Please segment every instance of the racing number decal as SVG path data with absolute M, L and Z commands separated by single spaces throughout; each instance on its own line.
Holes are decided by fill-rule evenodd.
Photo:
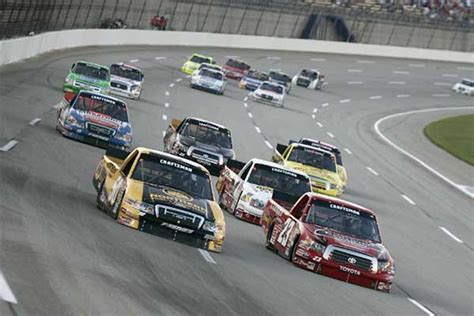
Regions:
M 287 218 L 284 224 L 283 228 L 278 237 L 277 242 L 281 244 L 284 247 L 286 247 L 289 237 L 291 231 L 295 225 L 295 223 L 291 218 Z

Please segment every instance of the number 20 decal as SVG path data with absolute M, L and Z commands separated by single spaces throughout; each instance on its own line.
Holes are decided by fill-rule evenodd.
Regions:
M 291 218 L 287 218 L 285 222 L 282 230 L 279 236 L 278 237 L 277 242 L 281 244 L 284 247 L 286 247 L 288 241 L 289 235 L 291 231 L 295 225 L 295 223 Z

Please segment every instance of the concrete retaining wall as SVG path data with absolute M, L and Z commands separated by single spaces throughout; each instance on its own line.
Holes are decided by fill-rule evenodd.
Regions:
M 45 33 L 30 37 L 8 40 L 0 42 L 0 65 L 5 65 L 48 52 L 61 49 L 87 46 L 132 45 L 195 46 L 256 49 L 326 53 L 403 58 L 473 63 L 474 61 L 471 53 L 421 49 L 415 48 L 397 47 L 350 43 L 325 41 L 254 36 L 207 33 L 181 32 L 165 32 L 146 30 L 70 30 Z

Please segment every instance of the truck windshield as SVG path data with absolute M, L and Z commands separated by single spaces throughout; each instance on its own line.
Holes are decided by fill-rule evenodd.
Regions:
M 219 72 L 213 71 L 209 69 L 205 68 L 201 70 L 200 70 L 199 74 L 200 76 L 209 77 L 216 80 L 222 81 L 223 79 L 223 77 L 221 73 Z
M 119 77 L 128 79 L 136 81 L 142 81 L 142 73 L 137 69 L 126 67 L 119 65 L 115 64 L 110 67 L 110 70 L 111 74 Z
M 250 183 L 267 187 L 298 197 L 299 197 L 305 193 L 311 191 L 311 188 L 309 179 L 299 174 L 297 174 L 285 169 L 259 164 L 255 164 L 247 181 Z
M 202 63 L 207 63 L 211 64 L 211 59 L 206 57 L 196 56 L 198 55 L 193 55 L 190 60 L 192 62 L 201 64 Z
M 226 63 L 225 65 L 231 67 L 243 70 L 246 70 L 250 68 L 246 63 L 237 60 L 231 59 L 229 59 Z
M 210 177 L 207 174 L 197 169 L 192 168 L 179 162 L 151 155 L 142 154 L 139 159 L 132 176 L 133 179 L 157 186 L 167 186 L 184 192 L 195 198 L 210 200 L 213 200 Z
M 351 235 L 357 238 L 369 240 L 379 244 L 381 241 L 378 226 L 375 218 L 372 214 L 338 204 L 334 204 L 330 202 L 321 200 L 315 200 L 312 204 L 306 216 L 305 222 L 334 230 L 344 234 Z
M 117 100 L 112 99 L 99 95 L 88 93 L 82 92 L 76 99 L 72 107 L 77 110 L 82 111 L 93 113 L 97 113 L 123 122 L 128 122 L 128 118 L 127 109 L 124 103 Z
M 181 136 L 188 137 L 199 142 L 216 146 L 228 149 L 232 148 L 231 134 L 229 130 L 204 122 L 197 121 L 193 120 L 188 120 L 184 125 L 180 132 Z
M 341 153 L 338 148 L 333 147 L 329 147 L 326 145 L 316 142 L 307 139 L 303 139 L 300 143 L 306 145 L 318 148 L 331 152 L 335 155 L 337 165 L 343 166 Z
M 277 93 L 278 94 L 283 94 L 283 89 L 281 86 L 265 82 L 263 83 L 262 83 L 259 89 L 261 90 L 265 90 Z
M 317 79 L 317 73 L 313 71 L 304 69 L 301 72 L 301 76 L 307 77 L 313 80 Z
M 333 172 L 336 172 L 336 168 L 335 157 L 332 155 L 313 149 L 300 146 L 297 146 L 292 149 L 290 154 L 288 158 L 289 161 L 293 161 L 301 164 L 326 170 Z
M 269 76 L 267 74 L 260 72 L 255 71 L 251 71 L 247 74 L 247 78 L 248 78 L 261 81 L 267 81 L 269 80 Z
M 270 78 L 273 80 L 281 82 L 285 82 L 286 83 L 291 81 L 291 78 L 287 75 L 283 73 L 275 72 L 270 72 Z
M 94 66 L 84 63 L 78 62 L 74 68 L 73 73 L 80 75 L 81 75 L 100 80 L 108 81 L 110 76 L 109 75 L 109 71 L 107 68 Z

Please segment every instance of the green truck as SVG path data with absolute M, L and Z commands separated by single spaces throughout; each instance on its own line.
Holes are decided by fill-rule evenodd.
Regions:
M 76 94 L 81 90 L 87 90 L 108 95 L 110 91 L 110 69 L 106 66 L 101 65 L 84 61 L 77 61 L 71 66 L 70 71 L 65 80 L 63 89 L 65 93 L 67 92 Z

